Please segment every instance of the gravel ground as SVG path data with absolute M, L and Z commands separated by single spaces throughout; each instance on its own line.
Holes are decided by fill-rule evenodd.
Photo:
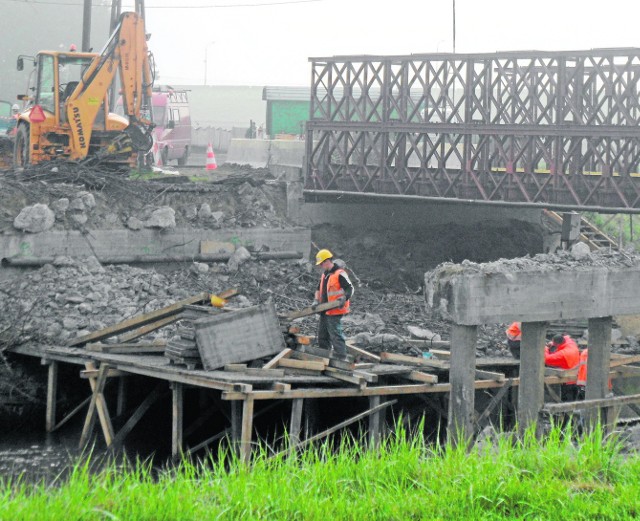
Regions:
M 227 263 L 202 264 L 189 262 L 153 267 L 101 265 L 95 258 L 81 259 L 59 258 L 53 263 L 0 281 L 0 352 L 15 345 L 28 343 L 63 344 L 72 338 L 170 304 L 202 290 L 216 292 L 237 287 L 243 295 L 234 300 L 234 306 L 251 306 L 272 298 L 279 313 L 309 306 L 319 275 L 310 261 L 248 261 L 238 266 Z M 385 350 L 413 352 L 399 341 L 417 330 L 427 330 L 447 340 L 450 324 L 428 319 L 423 293 L 424 274 L 430 270 L 455 269 L 456 262 L 476 270 L 580 269 L 584 266 L 638 265 L 637 255 L 612 253 L 576 256 L 564 252 L 558 255 L 532 255 L 542 250 L 540 228 L 515 220 L 502 226 L 454 225 L 428 227 L 417 236 L 413 232 L 364 231 L 354 232 L 339 226 L 318 226 L 311 231 L 314 244 L 329 248 L 345 262 L 356 288 L 351 315 L 344 319 L 345 333 L 351 337 L 361 334 L 382 338 Z M 169 206 L 175 210 L 176 226 L 204 227 L 237 226 L 288 227 L 283 207 L 283 186 L 266 171 L 222 164 L 216 172 L 216 180 L 204 183 L 129 181 L 120 175 L 95 169 L 37 168 L 27 172 L 9 172 L 0 178 L 0 233 L 15 234 L 14 220 L 24 207 L 43 203 L 56 211 L 52 229 L 103 229 L 129 226 L 132 218 L 144 223 L 157 208 Z M 479 328 L 478 355 L 509 356 L 504 344 L 504 323 Z M 315 334 L 316 316 L 300 321 L 302 333 Z M 169 327 L 154 334 L 168 338 L 173 333 Z M 375 344 L 366 346 L 376 352 Z

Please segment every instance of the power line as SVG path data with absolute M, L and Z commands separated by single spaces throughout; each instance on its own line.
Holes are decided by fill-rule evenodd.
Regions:
M 320 2 L 324 0 L 284 0 L 280 1 L 275 1 L 255 3 L 235 4 L 194 5 L 180 5 L 160 6 L 146 5 L 144 9 L 207 9 L 245 7 L 259 7 L 283 5 L 294 4 L 300 4 L 316 2 Z M 76 2 L 47 1 L 41 0 L 4 0 L 12 2 L 30 4 L 69 6 L 74 6 L 79 7 L 84 4 Z M 92 7 L 101 7 L 110 8 L 110 6 L 102 3 L 98 4 L 92 4 Z

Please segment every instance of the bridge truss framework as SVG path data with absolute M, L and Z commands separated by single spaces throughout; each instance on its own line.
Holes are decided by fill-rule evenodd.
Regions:
M 419 199 L 471 200 L 489 203 L 551 208 L 635 213 L 640 211 L 640 48 L 563 52 L 512 52 L 489 54 L 433 54 L 398 56 L 344 56 L 313 59 L 310 117 L 306 133 L 305 195 L 310 196 L 382 196 L 386 198 Z

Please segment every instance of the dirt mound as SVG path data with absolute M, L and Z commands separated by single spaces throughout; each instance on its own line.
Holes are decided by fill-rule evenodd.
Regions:
M 419 293 L 426 272 L 447 261 L 457 263 L 467 260 L 475 262 L 488 262 L 503 258 L 514 258 L 542 252 L 542 233 L 538 226 L 526 222 L 513 220 L 501 226 L 472 224 L 467 226 L 454 224 L 427 226 L 418 233 L 414 231 L 374 231 L 350 232 L 343 226 L 323 226 L 312 229 L 312 239 L 317 246 L 330 248 L 336 256 L 343 259 L 361 282 L 371 288 L 403 293 Z

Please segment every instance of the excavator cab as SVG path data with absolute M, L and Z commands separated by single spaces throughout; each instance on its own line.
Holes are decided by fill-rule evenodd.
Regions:
M 56 158 L 76 159 L 72 139 L 67 102 L 82 80 L 84 74 L 98 55 L 91 53 L 81 53 L 41 52 L 35 57 L 36 75 L 34 93 L 26 110 L 20 115 L 14 148 L 14 163 L 18 166 L 25 166 L 30 163 L 35 163 Z M 107 92 L 100 98 L 94 97 L 89 103 L 99 106 L 92 124 L 92 131 L 96 133 L 94 146 L 101 147 L 100 135 L 107 131 L 106 122 L 108 118 Z M 120 126 L 123 130 L 127 125 L 125 120 L 111 122 L 111 128 Z M 38 147 L 31 147 L 32 139 L 38 142 Z

